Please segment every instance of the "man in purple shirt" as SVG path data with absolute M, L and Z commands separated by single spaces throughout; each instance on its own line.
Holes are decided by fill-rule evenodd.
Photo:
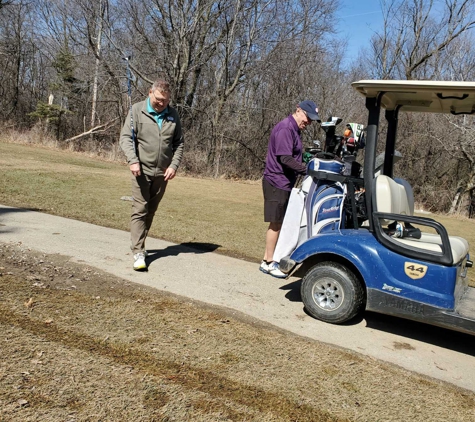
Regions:
M 318 108 L 313 101 L 305 100 L 298 104 L 294 113 L 278 123 L 272 130 L 269 142 L 265 168 L 263 176 L 264 210 L 264 221 L 270 223 L 266 235 L 266 245 L 264 257 L 260 266 L 260 271 L 282 279 L 287 276 L 279 268 L 278 263 L 273 260 L 273 256 L 282 225 L 291 190 L 295 183 L 298 174 L 306 174 L 306 167 L 302 162 L 302 143 L 300 135 L 302 130 L 306 128 L 313 121 L 319 121 Z

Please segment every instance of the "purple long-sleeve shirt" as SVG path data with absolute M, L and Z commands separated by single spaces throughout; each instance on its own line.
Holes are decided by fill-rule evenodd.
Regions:
M 278 123 L 271 132 L 263 177 L 273 186 L 279 189 L 290 191 L 294 185 L 297 177 L 297 172 L 289 167 L 284 165 L 279 158 L 283 156 L 292 156 L 298 163 L 302 163 L 302 143 L 300 135 L 300 131 L 296 122 L 292 115 L 290 115 Z

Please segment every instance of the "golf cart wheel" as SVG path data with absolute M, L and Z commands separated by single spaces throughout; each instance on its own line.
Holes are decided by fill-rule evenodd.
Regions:
M 301 294 L 304 305 L 309 314 L 316 318 L 325 322 L 336 324 L 343 323 L 353 318 L 363 309 L 365 296 L 363 287 L 355 275 L 344 266 L 334 262 L 323 262 L 311 268 L 307 273 L 303 279 L 301 287 Z

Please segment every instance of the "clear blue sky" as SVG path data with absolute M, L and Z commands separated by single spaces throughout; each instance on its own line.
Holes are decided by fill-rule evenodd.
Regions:
M 374 32 L 382 27 L 382 14 L 380 4 L 380 0 L 342 0 L 340 9 L 336 14 L 338 24 L 340 28 L 338 35 L 340 37 L 348 39 L 348 47 L 346 57 L 347 61 L 355 59 L 360 48 L 364 46 L 369 46 L 369 41 Z

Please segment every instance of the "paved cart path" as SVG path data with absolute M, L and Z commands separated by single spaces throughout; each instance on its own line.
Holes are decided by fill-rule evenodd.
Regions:
M 148 273 L 133 272 L 128 232 L 103 227 L 41 213 L 0 205 L 0 243 L 16 243 L 44 253 L 57 253 L 68 256 L 73 261 L 93 266 L 124 279 L 211 304 L 235 310 L 294 333 L 393 363 L 407 369 L 475 391 L 475 337 L 439 328 L 372 313 L 365 313 L 360 320 L 346 326 L 335 326 L 317 321 L 304 312 L 299 292 L 300 282 L 298 278 L 280 280 L 258 272 L 258 264 L 244 261 L 209 252 L 203 252 L 186 245 L 178 245 L 156 239 L 148 239 L 147 247 L 152 253 Z

